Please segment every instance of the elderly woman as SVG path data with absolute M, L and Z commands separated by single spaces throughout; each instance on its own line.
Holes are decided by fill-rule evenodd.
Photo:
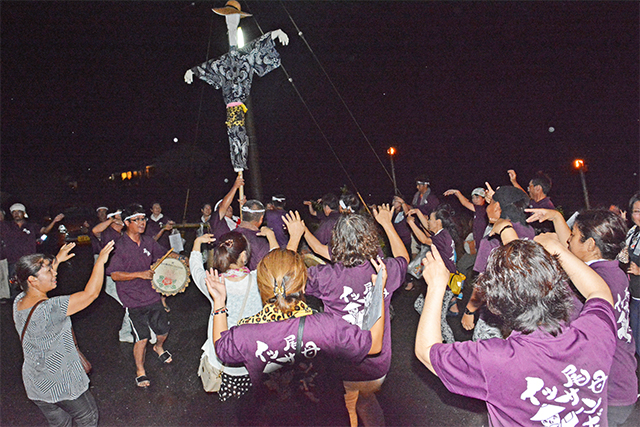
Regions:
M 307 271 L 301 256 L 290 250 L 276 249 L 264 257 L 257 267 L 257 281 L 265 308 L 254 316 L 243 320 L 238 326 L 228 329 L 225 301 L 227 289 L 216 270 L 207 273 L 207 286 L 214 301 L 213 338 L 217 355 L 226 364 L 243 364 L 247 369 L 254 385 L 261 384 L 263 372 L 269 372 L 303 358 L 307 360 L 322 354 L 349 363 L 359 364 L 367 356 L 381 352 L 385 325 L 385 310 L 368 332 L 329 313 L 313 314 L 304 301 L 304 293 L 307 281 Z M 383 284 L 386 283 L 386 271 L 383 262 L 370 261 L 383 277 Z M 372 283 L 376 283 L 376 275 L 368 275 Z M 301 318 L 306 320 L 301 325 Z
M 241 318 L 254 315 L 262 309 L 262 303 L 258 289 L 255 271 L 250 271 L 246 266 L 250 250 L 246 238 L 238 232 L 232 231 L 220 236 L 213 250 L 213 266 L 218 272 L 226 287 L 228 315 L 228 325 L 235 326 Z M 195 240 L 189 261 L 191 274 L 197 287 L 211 303 L 211 315 L 209 319 L 208 338 L 202 347 L 203 352 L 199 372 L 201 376 L 205 372 L 219 372 L 221 376 L 220 390 L 206 390 L 217 391 L 221 401 L 225 401 L 230 397 L 239 397 L 247 391 L 250 385 L 247 377 L 248 373 L 244 367 L 238 367 L 224 366 L 216 356 L 212 331 L 213 324 L 214 302 L 209 293 L 205 280 L 206 279 L 201 250 L 202 243 L 211 243 L 215 240 L 212 234 L 205 234 Z
M 440 309 L 449 274 L 437 249 L 425 257 L 424 277 L 428 285 L 427 296 L 417 331 L 415 348 L 416 356 L 432 372 L 440 378 L 449 391 L 486 401 L 491 425 L 498 426 L 530 425 L 561 426 L 596 425 L 607 418 L 607 381 L 616 346 L 616 322 L 612 296 L 608 286 L 600 276 L 572 253 L 553 235 L 539 235 L 534 240 L 516 240 L 494 250 L 490 256 L 486 270 L 479 277 L 477 285 L 491 311 L 501 316 L 512 332 L 506 339 L 494 338 L 476 342 L 471 341 L 443 344 L 440 332 Z M 575 321 L 568 323 L 572 307 L 567 275 L 586 300 L 583 310 Z
M 23 256 L 16 264 L 16 273 L 18 282 L 23 291 L 14 302 L 13 313 L 16 330 L 21 336 L 24 357 L 23 372 L 23 380 L 28 397 L 38 406 L 51 426 L 71 426 L 73 420 L 79 426 L 96 426 L 98 422 L 98 411 L 94 398 L 89 390 L 89 380 L 82 366 L 78 352 L 75 346 L 70 316 L 89 306 L 98 296 L 102 287 L 104 276 L 104 266 L 114 245 L 113 241 L 106 244 L 100 253 L 84 290 L 73 294 L 48 298 L 47 293 L 57 287 L 56 277 L 58 265 L 74 256 L 70 252 L 76 244 L 65 244 L 53 260 L 41 254 Z
M 581 212 L 576 218 L 571 231 L 567 225 L 561 213 L 555 210 L 541 209 L 526 209 L 533 213 L 528 221 L 552 222 L 560 241 L 565 242 L 569 250 L 577 257 L 588 265 L 605 280 L 610 289 L 615 303 L 614 308 L 617 325 L 616 349 L 609 379 L 608 396 L 608 426 L 613 427 L 623 424 L 630 415 L 637 400 L 638 383 L 636 373 L 636 360 L 634 356 L 635 347 L 629 320 L 629 281 L 625 272 L 620 269 L 617 257 L 624 247 L 627 228 L 623 218 L 613 212 L 602 209 L 588 210 Z M 576 318 L 584 305 L 574 297 L 575 308 L 570 319 Z

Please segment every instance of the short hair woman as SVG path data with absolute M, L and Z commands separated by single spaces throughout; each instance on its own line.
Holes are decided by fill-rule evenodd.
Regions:
M 82 366 L 78 352 L 74 344 L 71 316 L 89 306 L 98 296 L 102 287 L 104 276 L 104 267 L 114 246 L 113 240 L 104 246 L 95 262 L 92 273 L 84 289 L 71 295 L 65 295 L 48 298 L 47 293 L 57 287 L 56 275 L 59 264 L 75 256 L 70 251 L 75 247 L 74 243 L 64 245 L 54 259 L 38 254 L 24 256 L 16 263 L 16 273 L 18 282 L 23 292 L 16 297 L 13 307 L 13 314 L 16 330 L 21 336 L 24 359 L 22 374 L 27 396 L 38 406 L 51 426 L 71 426 L 73 420 L 79 426 L 98 426 L 98 410 L 93 396 L 89 390 L 89 379 Z

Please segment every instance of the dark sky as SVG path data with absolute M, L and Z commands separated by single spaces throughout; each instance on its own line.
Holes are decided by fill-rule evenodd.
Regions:
M 410 197 L 416 175 L 427 173 L 437 193 L 455 186 L 467 193 L 488 179 L 493 185 L 508 184 L 506 169 L 517 169 L 522 186 L 540 169 L 553 178 L 552 200 L 570 209 L 580 207 L 582 196 L 579 178 L 571 169 L 571 160 L 581 156 L 588 164 L 587 180 L 593 204 L 624 203 L 638 187 L 639 151 L 639 3 L 627 2 L 285 2 L 286 7 L 356 119 L 356 124 L 300 37 L 280 2 L 240 2 L 255 17 L 241 20 L 247 39 L 259 37 L 258 23 L 265 32 L 280 28 L 292 39 L 288 47 L 278 47 L 284 65 L 358 190 L 371 202 L 381 202 L 393 195 L 392 183 L 359 129 L 359 125 L 387 169 L 390 162 L 384 151 L 392 144 L 398 148 L 396 163 L 399 189 Z M 174 217 L 180 217 L 188 187 L 192 217 L 203 200 L 217 201 L 227 190 L 224 178 L 233 179 L 225 127 L 225 112 L 221 93 L 198 79 L 190 86 L 182 81 L 185 70 L 228 51 L 225 21 L 210 10 L 225 2 L 1 2 L 2 205 L 19 200 L 45 211 L 68 205 L 162 201 Z M 283 193 L 294 201 L 320 196 L 350 182 L 289 82 L 282 68 L 254 80 L 252 95 L 264 195 Z M 164 165 L 173 177 L 125 187 L 104 180 L 109 174 L 152 163 Z M 78 179 L 78 190 L 71 190 L 64 182 Z M 187 154 L 192 147 L 198 152 L 192 161 Z

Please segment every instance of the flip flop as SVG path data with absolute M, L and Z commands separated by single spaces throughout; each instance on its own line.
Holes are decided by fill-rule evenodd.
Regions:
M 457 317 L 460 315 L 460 311 L 456 312 L 451 311 L 451 308 L 457 304 L 457 299 L 454 299 L 449 303 L 446 315 L 448 317 Z
M 158 356 L 159 361 L 164 364 L 169 364 L 172 362 L 170 361 L 166 361 L 171 358 L 172 358 L 172 354 L 165 350 L 163 353 Z
M 135 379 L 137 387 L 144 388 L 146 388 L 150 386 L 150 382 L 149 378 L 145 375 L 141 375 Z

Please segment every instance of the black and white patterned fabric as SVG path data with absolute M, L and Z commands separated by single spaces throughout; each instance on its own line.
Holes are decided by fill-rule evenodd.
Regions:
M 23 343 L 24 362 L 22 372 L 25 389 L 29 399 L 43 401 L 49 403 L 56 403 L 63 400 L 74 400 L 84 393 L 88 388 L 89 380 L 81 364 L 73 339 L 71 327 L 71 319 L 66 315 L 69 301 L 69 295 L 47 299 L 35 309 L 25 333 Z M 17 311 L 17 303 L 26 295 L 22 292 L 14 302 L 13 310 L 14 320 L 17 332 L 21 334 L 31 309 Z
M 250 94 L 253 75 L 263 76 L 274 69 L 280 66 L 280 58 L 270 32 L 249 43 L 240 50 L 233 45 L 228 53 L 217 59 L 210 60 L 191 69 L 197 77 L 218 89 L 222 89 L 224 101 L 228 108 L 234 109 L 228 113 L 227 125 L 231 152 L 232 165 L 237 172 L 246 169 L 246 164 L 248 148 L 248 139 L 244 123 L 244 113 L 237 109 L 237 104 L 244 103 Z M 235 113 L 241 113 L 242 117 L 236 120 L 232 119 Z
M 220 401 L 225 401 L 231 397 L 239 398 L 248 392 L 252 384 L 249 375 L 241 375 L 237 376 L 229 375 L 223 372 L 221 376 L 221 385 L 218 394 Z
M 242 115 L 242 125 L 235 124 L 227 127 L 227 131 L 230 147 L 230 155 L 232 166 L 236 172 L 242 171 L 247 168 L 247 164 L 249 140 L 244 123 L 244 112 Z

